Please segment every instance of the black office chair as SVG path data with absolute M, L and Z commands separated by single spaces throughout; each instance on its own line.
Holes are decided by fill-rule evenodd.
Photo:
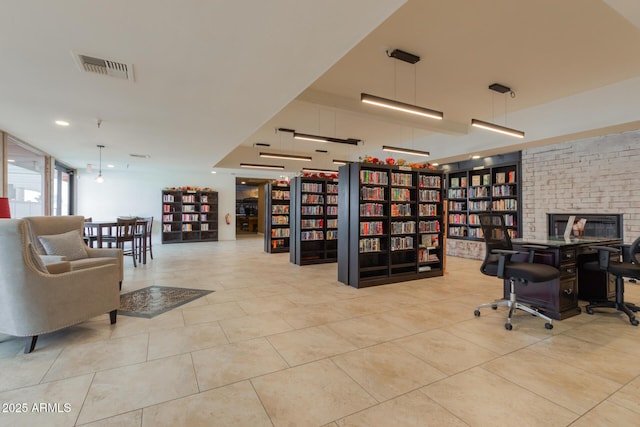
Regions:
M 516 292 L 516 280 L 524 284 L 550 281 L 559 277 L 560 271 L 554 267 L 546 264 L 534 263 L 535 249 L 544 249 L 544 246 L 534 245 L 526 245 L 528 251 L 528 262 L 511 262 L 511 257 L 521 252 L 513 250 L 511 240 L 502 215 L 497 213 L 480 213 L 479 218 L 486 246 L 486 252 L 484 261 L 480 269 L 483 274 L 509 280 L 510 284 L 510 295 L 509 300 L 500 300 L 477 306 L 474 312 L 475 317 L 480 316 L 480 309 L 486 307 L 495 309 L 499 306 L 510 307 L 507 320 L 504 326 L 508 330 L 512 329 L 511 319 L 515 309 L 519 309 L 546 320 L 545 329 L 553 329 L 553 319 L 522 303 L 518 302 Z
M 640 264 L 637 256 L 640 250 L 640 236 L 632 243 L 627 252 L 623 257 L 623 261 L 619 261 L 620 257 L 620 250 L 612 247 L 596 246 L 590 248 L 598 250 L 598 262 L 585 263 L 585 267 L 592 270 L 601 270 L 613 275 L 616 277 L 615 301 L 592 301 L 585 307 L 587 314 L 593 314 L 593 308 L 614 308 L 626 314 L 629 318 L 630 323 L 635 326 L 638 326 L 639 322 L 635 317 L 634 312 L 640 311 L 640 307 L 624 301 L 624 278 L 640 279 Z M 618 260 L 612 259 L 612 254 L 617 254 Z

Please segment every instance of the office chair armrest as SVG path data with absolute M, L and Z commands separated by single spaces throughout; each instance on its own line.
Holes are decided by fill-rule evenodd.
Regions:
M 497 254 L 499 255 L 497 272 L 496 276 L 499 278 L 504 278 L 504 274 L 505 266 L 510 260 L 511 256 L 519 253 L 519 251 L 502 249 L 494 249 L 490 251 L 493 254 Z
M 540 250 L 548 249 L 548 246 L 532 244 L 526 244 L 528 245 L 523 245 L 524 248 L 530 249 L 528 252 L 528 263 L 533 263 L 534 261 L 535 253 L 536 249 L 542 249 Z
M 602 270 L 607 270 L 609 266 L 610 262 L 610 255 L 613 253 L 620 253 L 620 249 L 612 247 L 602 246 L 590 246 L 590 249 L 594 249 L 598 251 L 598 256 L 599 268 Z

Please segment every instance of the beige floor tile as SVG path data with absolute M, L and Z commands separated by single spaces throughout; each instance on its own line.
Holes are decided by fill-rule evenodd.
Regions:
M 25 355 L 21 352 L 14 356 L 0 358 L 0 392 L 17 388 L 34 385 L 40 383 L 42 379 L 55 361 L 61 352 L 63 348 L 57 348 L 53 349 L 42 349 Z M 20 340 L 23 345 L 26 338 Z M 20 344 L 20 350 L 24 349 Z
M 272 424 L 254 390 L 249 382 L 245 381 L 212 390 L 195 395 L 152 406 L 144 409 L 142 427 L 182 427 L 234 426 L 271 427 Z
M 77 423 L 85 423 L 113 416 L 155 404 L 197 393 L 198 389 L 190 353 L 96 373 Z
M 164 331 L 156 331 L 149 334 L 148 360 L 185 353 L 229 343 L 226 336 L 217 322 L 191 325 L 180 328 L 176 328 Z
M 575 413 L 582 415 L 620 388 L 620 384 L 576 367 L 556 362 L 541 354 L 528 349 L 522 349 L 486 363 L 483 368 L 491 372 L 517 384 L 566 408 Z M 526 369 L 521 368 L 526 365 Z
M 317 304 L 315 305 L 306 305 L 291 309 L 281 311 L 280 313 L 284 320 L 294 328 L 299 329 L 324 324 L 341 320 L 344 320 L 344 315 L 330 308 L 330 305 L 322 304 Z
M 407 330 L 395 324 L 388 322 L 383 316 L 374 314 L 347 320 L 330 323 L 328 326 L 353 344 L 359 348 L 365 347 L 406 336 L 410 334 Z
M 554 359 L 565 365 L 570 365 L 596 374 L 621 384 L 625 384 L 640 374 L 640 363 L 629 363 L 633 358 L 629 354 L 564 335 L 549 338 L 533 345 L 528 348 L 550 358 Z
M 227 302 L 216 304 L 209 304 L 202 306 L 191 308 L 187 308 L 182 311 L 185 325 L 191 325 L 217 321 L 245 316 L 247 313 L 242 309 L 238 303 L 239 302 Z
M 471 426 L 505 426 L 509 425 L 526 426 L 565 426 L 576 419 L 578 415 L 538 395 L 508 381 L 479 367 L 476 367 L 420 389 L 429 397 Z
M 148 339 L 148 334 L 139 334 L 133 336 L 76 345 L 67 346 L 57 359 L 45 376 L 43 381 L 47 382 L 84 374 L 110 369 L 142 362 L 147 359 Z
M 227 302 L 235 302 L 246 299 L 253 298 L 256 297 L 249 288 L 244 288 L 240 289 L 226 289 L 214 292 L 205 296 L 204 298 L 208 303 L 213 304 L 217 304 Z
M 247 314 L 256 314 L 274 311 L 279 311 L 296 308 L 298 306 L 282 295 L 274 295 L 270 296 L 265 296 L 242 300 L 237 303 Z
M 640 353 L 640 328 L 631 325 L 626 321 L 621 318 L 610 318 L 600 316 L 593 321 L 568 330 L 565 334 L 600 346 L 605 346 L 615 350 L 633 355 Z M 599 314 L 593 314 L 594 318 Z
M 142 424 L 142 408 L 131 412 L 112 417 L 82 425 L 84 427 L 140 427 Z
M 111 336 L 112 339 L 160 330 L 165 330 L 185 326 L 183 316 L 181 310 L 172 310 L 150 319 L 126 316 L 118 316 L 118 321 Z
M 638 420 L 640 420 L 640 377 L 638 377 L 626 385 L 621 389 L 612 395 L 609 399 L 609 401 L 633 411 L 639 415 Z
M 283 333 L 269 336 L 268 339 L 274 347 L 287 362 L 291 366 L 297 365 L 357 349 L 354 345 L 334 331 L 329 326 L 323 325 Z
M 72 426 L 77 418 L 94 375 L 90 374 L 67 379 L 13 390 L 0 393 L 0 404 L 19 404 L 19 408 L 7 406 L 7 411 L 0 412 L 0 426 L 7 427 L 22 427 L 45 426 L 50 427 L 65 426 Z M 51 405 L 51 407 L 40 407 L 42 403 Z
M 265 338 L 258 338 L 253 340 L 220 346 L 209 349 L 193 352 L 192 356 L 199 388 L 202 391 L 277 371 L 289 367 L 285 361 Z
M 638 425 L 639 414 L 619 405 L 607 400 L 596 407 L 581 417 L 570 426 L 572 427 L 617 427 Z
M 238 318 L 222 320 L 219 322 L 230 342 L 236 342 L 279 333 L 291 330 L 293 329 L 281 316 L 275 313 L 264 313 L 251 316 L 246 316 Z
M 342 427 L 439 427 L 445 426 L 458 427 L 468 426 L 466 424 L 419 391 L 415 391 L 364 410 L 336 422 L 337 426 Z
M 399 326 L 411 333 L 417 333 L 432 329 L 439 328 L 450 325 L 451 321 L 430 311 L 424 304 L 417 304 L 413 305 L 408 305 L 379 314 L 379 317 L 389 322 Z
M 376 400 L 330 361 L 325 359 L 255 378 L 251 380 L 260 399 L 275 426 L 309 426 L 326 424 L 376 404 Z
M 392 304 L 384 301 L 374 296 L 369 295 L 355 298 L 350 297 L 331 303 L 330 306 L 335 310 L 342 314 L 346 318 L 360 317 L 361 316 L 387 311 L 393 308 Z
M 493 359 L 499 356 L 499 354 L 484 348 L 465 339 L 460 338 L 450 334 L 442 330 L 431 330 L 426 332 L 399 339 L 393 342 L 415 356 L 425 361 L 446 374 L 451 375 L 478 365 Z
M 542 339 L 529 335 L 519 330 L 516 323 L 511 331 L 507 331 L 504 327 L 504 321 L 501 317 L 485 316 L 480 317 L 470 320 L 457 323 L 452 326 L 444 328 L 445 331 L 454 335 L 472 342 L 491 351 L 501 354 L 506 354 L 535 343 Z M 550 337 L 553 334 L 549 332 Z
M 332 360 L 352 378 L 380 402 L 393 398 L 431 383 L 445 377 L 446 375 L 424 361 L 419 359 L 395 344 L 387 343 L 333 357 Z

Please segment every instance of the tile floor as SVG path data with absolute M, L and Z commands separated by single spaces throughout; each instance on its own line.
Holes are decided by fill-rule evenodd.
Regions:
M 583 314 L 557 323 L 552 331 L 546 330 L 541 320 L 519 312 L 510 333 L 503 328 L 505 310 L 485 310 L 480 318 L 473 318 L 474 306 L 501 296 L 500 281 L 479 274 L 479 261 L 448 257 L 448 273 L 443 277 L 356 290 L 336 282 L 337 264 L 298 267 L 289 263 L 289 254 L 264 254 L 262 240 L 253 236 L 230 242 L 154 246 L 155 260 L 134 270 L 128 258 L 123 292 L 152 285 L 177 286 L 212 290 L 216 292 L 151 319 L 120 316 L 116 325 L 110 326 L 107 315 L 40 338 L 35 353 L 22 355 L 24 340 L 0 335 L 0 426 L 333 426 L 489 426 L 512 425 L 553 426 L 617 426 L 640 425 L 640 330 L 616 313 Z M 640 302 L 640 285 L 627 285 L 627 300 Z

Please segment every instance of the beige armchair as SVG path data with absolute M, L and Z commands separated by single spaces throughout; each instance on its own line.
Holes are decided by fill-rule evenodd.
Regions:
M 123 254 L 121 249 L 115 248 L 97 248 L 85 247 L 87 257 L 78 259 L 70 260 L 56 256 L 48 255 L 38 236 L 44 236 L 57 235 L 71 231 L 77 230 L 82 237 L 84 226 L 84 217 L 80 216 L 35 216 L 22 218 L 27 222 L 29 237 L 29 241 L 33 244 L 36 251 L 42 258 L 45 264 L 61 261 L 69 261 L 71 270 L 74 271 L 91 267 L 114 263 L 118 266 L 119 278 L 119 282 L 121 286 L 124 275 L 123 268 Z
M 114 263 L 72 271 L 69 262 L 60 262 L 56 264 L 56 270 L 65 272 L 51 275 L 29 241 L 26 221 L 19 219 L 0 219 L 0 269 L 3 273 L 0 277 L 0 333 L 21 337 L 31 337 L 25 348 L 25 353 L 30 353 L 35 347 L 39 335 L 68 327 L 108 312 L 112 324 L 116 323 L 117 311 L 120 304 L 118 267 Z

